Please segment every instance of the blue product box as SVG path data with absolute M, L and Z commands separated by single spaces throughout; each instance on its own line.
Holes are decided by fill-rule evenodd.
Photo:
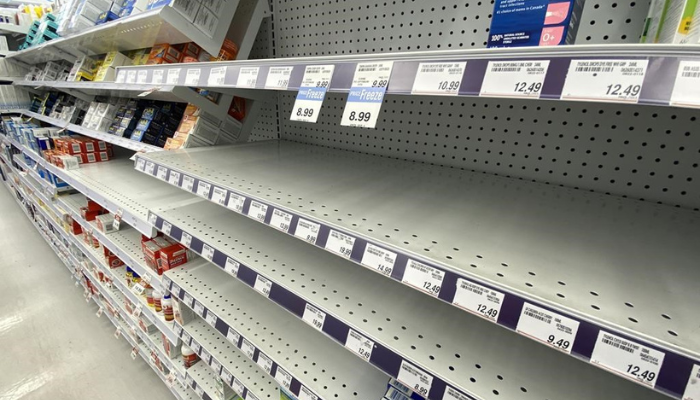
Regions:
M 141 142 L 143 138 L 144 132 L 145 131 L 139 130 L 134 130 L 132 134 L 131 135 L 130 139 L 136 141 Z
M 496 0 L 492 20 L 487 47 L 491 48 L 496 47 L 553 46 L 574 43 L 579 22 L 585 0 Z
M 147 6 L 147 10 L 151 10 L 161 8 L 170 4 L 172 0 L 150 0 Z

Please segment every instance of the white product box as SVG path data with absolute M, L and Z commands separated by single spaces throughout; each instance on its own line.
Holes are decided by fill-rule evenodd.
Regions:
M 200 2 L 193 0 L 173 0 L 172 7 L 185 17 L 190 22 L 194 21 L 198 11 L 200 7 Z
M 200 7 L 196 17 L 194 21 L 194 25 L 199 29 L 206 35 L 212 38 L 215 32 L 218 25 L 218 19 L 214 13 L 205 7 Z

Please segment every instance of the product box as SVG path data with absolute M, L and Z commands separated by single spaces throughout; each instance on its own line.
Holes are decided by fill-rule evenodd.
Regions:
M 174 317 L 175 321 L 176 321 L 182 325 L 185 325 L 193 321 L 196 317 L 194 311 L 186 306 L 177 299 L 173 298 L 172 300 Z
M 172 7 L 185 17 L 189 22 L 193 22 L 200 8 L 200 2 L 192 0 L 173 0 Z
M 142 243 L 142 250 L 144 254 L 145 261 L 150 268 L 155 271 L 160 275 L 162 275 L 163 270 L 160 270 L 158 261 L 160 257 L 160 253 L 161 249 L 168 247 L 173 243 L 167 239 L 163 237 L 158 237 Z
M 580 18 L 585 0 L 496 0 L 489 35 L 487 47 L 555 46 L 574 43 Z
M 238 396 L 229 385 L 224 382 L 221 378 L 217 376 L 216 379 L 216 385 L 215 400 L 233 400 Z
M 182 343 L 181 339 L 177 339 L 177 343 L 173 343 L 169 340 L 165 334 L 162 334 L 163 350 L 167 357 L 171 359 L 177 359 L 181 354 L 180 348 Z
M 661 13 L 660 22 L 656 38 L 654 42 L 659 43 L 679 44 L 688 43 L 688 39 L 693 22 L 697 6 L 697 0 L 666 0 L 662 8 L 657 4 L 651 4 L 650 13 L 655 12 L 657 16 L 660 9 Z M 655 15 L 651 17 L 655 20 Z
M 82 226 L 72 218 L 68 217 L 69 218 L 69 222 L 70 230 L 73 235 L 78 235 L 83 233 L 82 228 Z
M 58 167 L 65 170 L 72 170 L 79 169 L 80 163 L 78 156 L 65 155 L 63 156 L 57 156 L 54 164 Z
M 159 275 L 164 272 L 182 265 L 191 260 L 193 255 L 188 248 L 178 243 L 176 243 L 164 248 L 160 249 L 159 266 L 158 271 Z
M 159 64 L 163 62 L 172 63 L 178 63 L 182 57 L 182 53 L 176 48 L 168 44 L 155 44 L 152 48 L 149 54 L 146 64 Z
M 214 13 L 205 7 L 200 7 L 198 12 L 194 20 L 193 24 L 201 31 L 210 38 L 213 37 L 215 31 L 219 23 L 218 19 Z
M 111 255 L 105 256 L 105 260 L 111 269 L 113 269 L 121 267 L 125 265 L 123 261 L 115 255 L 113 254 L 109 254 Z
M 112 67 L 127 66 L 132 65 L 132 60 L 125 55 L 117 51 L 112 51 L 107 54 L 102 64 L 102 68 L 107 67 L 107 66 Z
M 87 221 L 94 221 L 98 215 L 101 215 L 102 211 L 92 211 L 88 210 L 85 206 L 80 208 L 82 218 Z
M 113 227 L 114 221 L 114 216 L 111 214 L 103 214 L 96 217 L 97 226 L 100 231 L 104 233 L 111 233 L 117 230 Z

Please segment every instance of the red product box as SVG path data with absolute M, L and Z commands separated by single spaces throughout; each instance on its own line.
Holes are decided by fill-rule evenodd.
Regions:
M 79 136 L 74 136 L 76 137 L 71 137 L 68 143 L 68 150 L 64 150 L 71 154 L 86 153 L 91 153 L 107 151 L 108 146 L 106 142 L 99 140 L 91 138 Z
M 115 255 L 110 253 L 110 255 L 106 256 L 105 255 L 105 260 L 111 269 L 119 268 L 120 267 L 125 265 L 124 262 Z
M 71 217 L 70 221 L 70 225 L 71 233 L 75 235 L 83 234 L 82 233 L 82 226 L 74 220 Z
M 81 164 L 86 164 L 100 162 L 108 161 L 110 158 L 108 151 L 101 151 L 103 152 L 85 153 L 80 153 L 75 155 L 75 157 L 78 157 Z
M 147 264 L 152 270 L 157 271 L 159 275 L 163 274 L 158 265 L 158 260 L 160 257 L 160 250 L 171 245 L 171 242 L 162 237 L 157 237 L 153 239 L 142 243 L 142 247 L 145 259 Z
M 91 211 L 86 207 L 81 207 L 81 216 L 87 221 L 94 221 L 98 215 L 99 215 L 103 212 L 101 211 Z
M 99 204 L 89 199 L 87 201 L 87 207 L 86 207 L 88 211 L 92 211 L 103 212 L 104 210 L 104 208 Z
M 170 246 L 160 249 L 159 270 L 159 274 L 162 274 L 161 270 L 164 272 L 182 265 L 192 259 L 192 252 L 187 248 L 179 243 L 175 243 Z

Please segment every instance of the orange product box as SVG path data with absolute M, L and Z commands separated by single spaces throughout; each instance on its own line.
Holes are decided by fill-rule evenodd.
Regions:
M 182 53 L 174 47 L 168 44 L 155 44 L 152 48 L 149 54 L 147 64 L 159 64 L 164 61 L 170 63 L 178 63 L 182 57 Z M 163 61 L 156 61 L 161 60 Z
M 170 246 L 160 249 L 159 268 L 159 275 L 161 270 L 164 272 L 182 265 L 192 259 L 192 252 L 186 247 L 179 243 L 175 243 Z
M 102 151 L 104 152 L 84 153 L 77 154 L 74 156 L 79 158 L 81 164 L 87 164 L 99 162 L 109 161 L 110 157 L 108 151 Z
M 176 132 L 189 133 L 195 126 L 199 118 L 198 116 L 189 116 L 185 115 L 182 119 L 176 131 Z
M 192 104 L 188 104 L 184 111 L 183 116 L 199 116 L 200 112 L 200 110 L 198 106 Z
M 194 57 L 194 58 L 198 57 L 201 51 L 201 47 L 193 42 L 190 42 L 181 44 L 175 46 L 182 54 L 183 57 Z
M 244 98 L 234 96 L 230 107 L 228 111 L 228 114 L 239 121 L 241 121 L 245 118 L 246 114 L 246 102 Z

